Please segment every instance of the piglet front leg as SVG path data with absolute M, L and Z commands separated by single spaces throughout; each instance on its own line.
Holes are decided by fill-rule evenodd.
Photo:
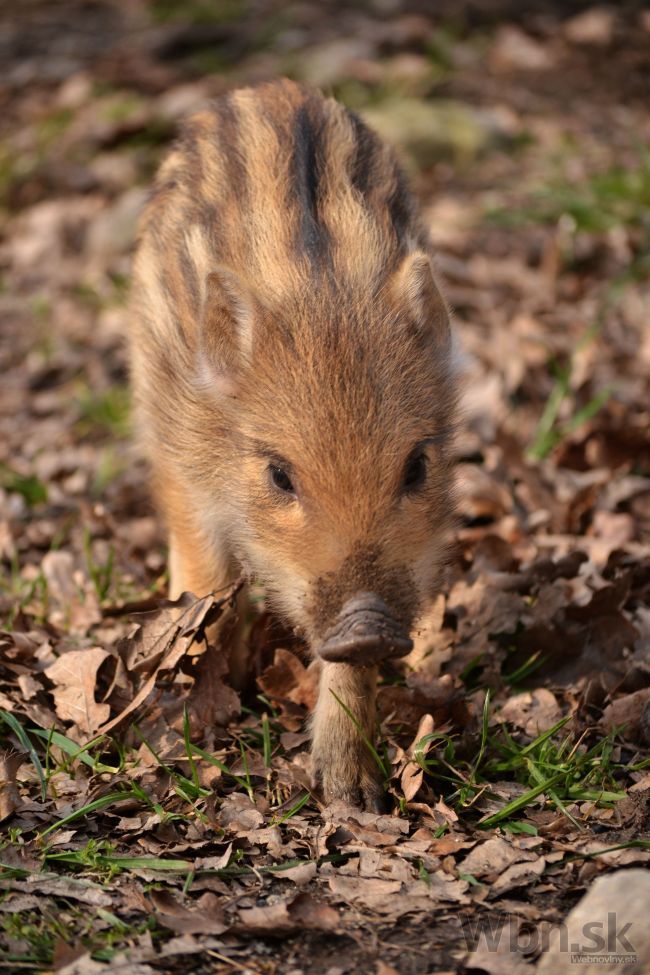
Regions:
M 340 663 L 323 663 L 318 698 L 312 725 L 312 754 L 316 776 L 321 784 L 325 800 L 328 805 L 336 803 L 363 808 L 373 812 L 381 812 L 383 796 L 382 773 L 364 738 L 374 743 L 375 729 L 377 667 L 362 668 Z M 359 727 L 351 719 L 339 702 L 343 702 L 353 715 Z

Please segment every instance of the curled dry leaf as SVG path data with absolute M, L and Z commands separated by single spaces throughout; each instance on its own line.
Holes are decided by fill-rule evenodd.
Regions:
M 265 906 L 240 910 L 238 927 L 250 932 L 280 936 L 302 930 L 319 930 L 328 931 L 335 930 L 339 925 L 339 916 L 337 911 L 306 893 L 301 893 L 293 898 Z
M 60 939 L 55 944 L 52 961 L 52 969 L 57 972 L 76 962 L 87 954 L 87 949 L 80 941 L 70 945 Z
M 643 688 L 635 692 L 623 696 L 611 702 L 604 710 L 602 720 L 603 727 L 608 731 L 622 726 L 625 737 L 631 740 L 638 740 L 646 744 L 650 744 L 650 688 Z
M 421 787 L 424 773 L 422 768 L 413 762 L 408 762 L 402 773 L 400 783 L 404 797 L 408 803 L 413 799 Z
M 200 857 L 195 860 L 195 869 L 206 870 L 221 870 L 225 868 L 230 861 L 232 854 L 233 844 L 229 843 L 223 853 L 219 856 Z
M 545 869 L 546 861 L 544 857 L 536 857 L 530 862 L 520 862 L 512 864 L 492 883 L 489 893 L 489 898 L 495 898 L 513 889 L 528 885 L 537 881 Z
M 424 759 L 432 744 L 431 740 L 424 742 L 423 740 L 433 732 L 434 720 L 430 714 L 425 714 L 421 718 L 416 735 L 407 752 L 409 759 L 402 772 L 400 783 L 406 801 L 410 802 L 418 792 L 422 784 L 424 771 L 420 763 L 412 760 L 417 748 L 420 757 Z
M 287 650 L 280 648 L 275 650 L 274 663 L 267 668 L 258 680 L 260 686 L 272 701 L 287 701 L 312 709 L 315 705 L 318 691 L 319 669 L 318 664 L 306 667 L 295 654 Z
M 248 796 L 241 793 L 234 793 L 224 800 L 219 811 L 219 823 L 224 829 L 241 835 L 245 835 L 261 826 L 265 819 Z
M 10 749 L 0 751 L 0 822 L 9 817 L 22 804 L 16 782 L 16 777 L 18 770 L 25 760 L 26 754 Z
M 213 893 L 207 892 L 200 896 L 197 901 L 193 902 L 191 907 L 185 907 L 169 892 L 165 890 L 152 890 L 151 897 L 158 921 L 165 927 L 179 934 L 195 934 L 218 935 L 227 930 L 228 926 L 225 922 L 219 898 Z
M 437 813 L 441 821 L 448 824 L 453 824 L 458 822 L 459 817 L 455 810 L 450 807 L 441 797 L 433 807 L 435 813 Z
M 317 865 L 315 861 L 308 861 L 296 866 L 283 870 L 281 874 L 282 879 L 286 879 L 290 880 L 300 887 L 310 882 L 316 877 L 317 871 Z
M 122 652 L 127 654 L 127 659 L 141 661 L 143 669 L 151 666 L 151 672 L 128 705 L 115 717 L 98 729 L 105 734 L 119 726 L 145 703 L 153 690 L 159 675 L 175 671 L 182 660 L 199 638 L 203 636 L 205 628 L 215 622 L 232 602 L 242 584 L 237 582 L 218 598 L 213 592 L 199 599 L 185 592 L 179 600 L 167 603 L 155 617 L 140 627 L 134 636 L 122 646 Z
M 230 720 L 238 714 L 240 709 L 239 694 L 223 681 L 228 672 L 228 661 L 226 655 L 213 646 L 208 646 L 206 650 L 195 662 L 192 672 L 194 680 L 188 699 L 188 707 L 192 724 L 199 729 L 203 729 L 215 726 L 226 726 Z

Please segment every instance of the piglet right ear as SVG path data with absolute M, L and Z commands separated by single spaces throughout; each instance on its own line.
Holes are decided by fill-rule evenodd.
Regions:
M 390 282 L 390 291 L 392 299 L 398 311 L 406 315 L 418 334 L 425 340 L 446 340 L 449 336 L 449 314 L 447 306 L 436 282 L 430 257 L 422 251 L 414 251 L 406 256 Z
M 237 376 L 252 359 L 253 341 L 256 323 L 260 316 L 260 304 L 249 285 L 227 267 L 221 267 L 207 275 L 202 306 L 199 351 L 199 365 L 202 384 L 214 386 L 215 391 L 233 394 L 237 384 Z

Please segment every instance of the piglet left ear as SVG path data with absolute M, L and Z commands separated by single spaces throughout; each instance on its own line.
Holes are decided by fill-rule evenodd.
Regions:
M 436 282 L 430 257 L 422 251 L 415 251 L 406 256 L 390 282 L 390 293 L 397 310 L 407 316 L 423 339 L 440 342 L 449 339 L 450 323 L 448 308 Z
M 244 371 L 252 363 L 255 333 L 261 317 L 261 306 L 252 288 L 228 267 L 220 266 L 206 276 L 200 322 L 197 380 L 202 387 L 218 394 L 234 396 Z

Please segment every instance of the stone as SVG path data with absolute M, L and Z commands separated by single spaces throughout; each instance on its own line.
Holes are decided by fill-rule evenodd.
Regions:
M 625 869 L 599 877 L 558 929 L 552 933 L 548 950 L 542 955 L 537 968 L 537 975 L 604 975 L 611 972 L 624 971 L 629 975 L 646 975 L 650 970 L 650 871 L 642 869 Z
M 575 16 L 565 23 L 564 30 L 566 37 L 575 44 L 595 46 L 606 46 L 611 43 L 615 24 L 615 16 L 613 11 L 602 7 L 594 7 Z
M 551 69 L 554 65 L 554 61 L 548 49 L 533 37 L 514 26 L 505 26 L 499 29 L 489 54 L 489 61 L 491 69 L 498 73 L 508 73 L 514 71 L 539 71 Z

